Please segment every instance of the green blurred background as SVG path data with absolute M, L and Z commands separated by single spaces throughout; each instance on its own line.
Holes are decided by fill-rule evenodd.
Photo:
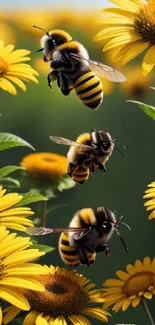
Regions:
M 98 255 L 93 267 L 78 267 L 77 271 L 82 273 L 89 278 L 100 287 L 106 278 L 115 277 L 115 272 L 120 269 L 125 270 L 125 266 L 129 263 L 134 263 L 136 259 L 142 259 L 146 256 L 154 257 L 154 220 L 150 222 L 146 219 L 148 215 L 145 210 L 142 197 L 148 184 L 154 180 L 154 161 L 155 157 L 154 146 L 154 121 L 133 104 L 125 102 L 131 98 L 115 83 L 111 92 L 105 96 L 102 104 L 98 111 L 92 111 L 85 107 L 77 98 L 73 90 L 69 97 L 64 97 L 54 83 L 52 91 L 47 87 L 46 72 L 38 76 L 39 84 L 29 84 L 26 94 L 19 89 L 16 97 L 2 91 L 0 95 L 1 131 L 13 133 L 23 138 L 32 144 L 37 152 L 48 151 L 66 155 L 67 147 L 57 145 L 50 141 L 49 136 L 54 135 L 60 136 L 75 140 L 80 133 L 87 132 L 92 128 L 103 130 L 108 129 L 114 139 L 126 146 L 124 158 L 115 149 L 107 165 L 107 175 L 102 175 L 98 170 L 84 185 L 77 185 L 72 189 L 59 193 L 57 197 L 48 201 L 48 207 L 53 204 L 66 204 L 68 205 L 48 215 L 47 225 L 52 227 L 61 226 L 67 226 L 74 213 L 80 208 L 89 207 L 106 206 L 116 213 L 116 217 L 124 216 L 124 221 L 130 225 L 132 232 L 121 224 L 120 231 L 129 249 L 128 255 L 124 250 L 118 237 L 114 234 L 109 243 L 113 253 L 108 257 Z M 100 61 L 107 63 L 107 57 L 102 54 L 102 43 L 93 43 L 92 38 L 102 27 L 94 25 L 94 17 L 93 10 L 89 13 L 90 25 L 85 25 L 77 19 L 70 20 L 69 16 L 61 20 L 58 13 L 59 7 L 56 11 L 60 20 L 52 22 L 51 28 L 62 28 L 72 34 L 74 38 L 83 43 L 89 51 L 91 58 Z M 35 52 L 39 47 L 39 39 L 42 35 L 41 30 L 35 35 L 31 24 L 26 30 L 12 12 L 3 14 L 3 20 L 13 31 L 15 38 L 16 48 L 25 48 L 31 50 L 32 66 L 35 66 L 35 59 L 42 58 L 42 54 Z M 125 323 L 146 325 L 146 321 L 140 306 L 135 309 L 130 307 L 125 313 L 119 311 L 109 320 L 109 324 Z M 0 166 L 18 164 L 24 155 L 30 153 L 30 149 L 26 148 L 9 149 L 2 153 Z M 40 261 L 44 263 L 65 266 L 60 258 L 57 250 L 48 254 Z M 48 245 L 57 246 L 58 235 L 44 237 L 44 242 Z M 154 105 L 155 92 L 151 89 L 143 100 L 150 104 Z M 152 299 L 149 304 L 155 318 Z M 6 44 L 12 42 L 7 34 Z M 99 321 L 91 319 L 92 323 L 98 325 Z M 87 18 L 87 10 L 82 16 Z M 59 9 L 62 15 L 62 4 Z M 34 24 L 38 24 L 34 16 Z M 149 84 L 153 86 L 153 79 Z M 51 7 L 51 16 L 54 15 Z M 141 62 L 141 58 L 135 62 Z M 132 64 L 130 69 L 132 74 Z M 45 27 L 43 23 L 41 27 Z

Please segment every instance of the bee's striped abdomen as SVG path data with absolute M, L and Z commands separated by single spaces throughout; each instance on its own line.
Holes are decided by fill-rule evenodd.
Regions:
M 76 166 L 71 175 L 72 179 L 76 182 L 78 182 L 80 184 L 84 183 L 88 178 L 89 176 L 89 168 L 86 168 L 81 165 L 82 166 Z
M 69 241 L 69 233 L 62 232 L 59 238 L 59 249 L 60 255 L 62 259 L 66 264 L 74 266 L 79 264 L 79 259 L 77 253 L 76 248 L 72 246 L 70 246 Z
M 97 109 L 102 102 L 103 98 L 103 89 L 102 84 L 99 78 L 93 71 L 88 71 L 90 72 L 87 72 L 77 79 L 74 85 L 75 90 L 77 95 L 82 102 L 87 106 L 92 109 Z
M 81 263 L 80 262 L 79 258 L 77 254 L 77 250 L 76 247 L 70 245 L 69 240 L 69 233 L 63 232 L 62 232 L 59 238 L 59 252 L 62 259 L 65 263 L 71 266 L 76 266 Z M 95 260 L 96 256 L 96 253 L 94 253 L 87 251 L 89 264 L 92 265 Z

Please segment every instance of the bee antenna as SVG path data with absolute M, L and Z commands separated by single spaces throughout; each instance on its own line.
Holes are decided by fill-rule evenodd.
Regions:
M 130 226 L 126 223 L 121 221 L 123 217 L 123 214 L 118 221 L 117 224 L 121 223 L 121 224 L 125 225 L 131 232 L 131 230 Z
M 128 252 L 128 249 L 123 238 L 120 234 L 117 228 L 115 228 L 115 230 L 121 241 L 124 247 L 126 252 Z
M 114 146 L 114 150 L 115 149 L 120 152 L 123 157 L 124 157 L 124 155 L 122 151 L 118 148 Z
M 49 33 L 45 30 L 42 28 L 35 25 L 32 26 L 35 28 L 37 28 L 45 32 L 48 37 L 50 37 Z

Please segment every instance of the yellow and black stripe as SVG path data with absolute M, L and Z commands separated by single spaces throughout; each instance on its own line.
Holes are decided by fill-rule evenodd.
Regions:
M 80 264 L 79 258 L 77 254 L 77 250 L 76 247 L 70 245 L 69 240 L 69 234 L 70 233 L 62 232 L 59 238 L 59 252 L 61 257 L 64 262 L 70 266 L 76 266 Z M 94 261 L 96 256 L 96 253 L 94 253 L 87 251 L 89 264 L 93 264 Z
M 89 168 L 86 168 L 82 165 L 78 165 L 80 166 L 76 166 L 73 171 L 71 175 L 72 179 L 76 182 L 80 184 L 82 184 L 88 179 L 90 172 L 89 173 Z
M 84 73 L 82 76 L 77 79 L 74 85 L 75 91 L 79 99 L 87 106 L 92 109 L 97 109 L 102 102 L 103 98 L 103 89 L 102 84 L 100 78 L 92 71 L 91 71 Z

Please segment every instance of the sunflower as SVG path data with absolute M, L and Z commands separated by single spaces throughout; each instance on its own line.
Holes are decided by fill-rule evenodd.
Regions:
M 126 69 L 125 68 L 124 73 L 127 78 L 127 81 L 123 83 L 120 83 L 120 89 L 125 93 L 132 98 L 139 99 L 144 98 L 149 92 L 149 86 L 151 85 L 152 79 L 151 73 L 148 75 L 144 77 L 142 73 L 141 68 L 139 65 L 134 65 L 129 68 L 130 69 Z
M 29 237 L 20 237 L 13 233 L 9 233 L 5 226 L 1 226 L 0 229 L 0 299 L 1 299 L 17 307 L 25 310 L 29 310 L 30 306 L 28 301 L 22 293 L 23 288 L 25 289 L 43 291 L 44 287 L 38 282 L 34 279 L 34 275 L 39 274 L 44 272 L 43 266 L 37 264 L 31 263 L 27 263 L 45 254 L 44 252 L 41 252 L 37 249 L 27 249 L 32 243 Z
M 103 49 L 104 51 L 112 49 L 114 54 L 115 59 L 121 59 L 121 63 L 124 65 L 145 50 L 148 49 L 143 59 L 142 66 L 142 71 L 144 75 L 147 75 L 153 68 L 155 64 L 155 14 L 154 16 L 155 8 L 155 0 L 151 0 L 147 1 L 147 3 L 142 0 L 111 0 L 111 2 L 116 4 L 119 8 L 106 8 L 102 10 L 105 15 L 100 19 L 100 23 L 103 24 L 103 30 L 97 34 L 94 38 L 94 40 L 103 40 L 105 45 Z
M 30 312 L 27 315 L 24 320 L 24 325 L 47 325 L 51 324 L 60 325 L 67 325 L 67 321 L 73 324 L 89 325 L 92 324 L 83 316 L 86 315 L 91 316 L 104 322 L 107 322 L 110 314 L 99 306 L 105 301 L 101 296 L 100 290 L 91 290 L 95 285 L 82 275 L 72 271 L 63 268 L 51 266 L 49 267 L 45 265 L 44 268 L 46 275 L 40 275 L 35 277 L 36 280 L 45 287 L 45 292 L 40 292 L 25 290 L 25 298 L 29 301 L 31 308 Z M 21 312 L 21 308 L 10 306 L 4 311 L 6 314 L 3 321 L 5 325 L 14 318 Z
M 7 228 L 14 229 L 18 231 L 25 231 L 26 227 L 31 227 L 33 226 L 33 222 L 31 220 L 27 219 L 27 217 L 32 216 L 34 213 L 30 208 L 26 207 L 12 207 L 22 200 L 23 196 L 18 194 L 19 193 L 11 193 L 5 194 L 7 189 L 3 189 L 1 185 L 0 187 L 0 226 L 6 226 Z
M 34 179 L 41 181 L 53 181 L 61 179 L 67 172 L 68 161 L 66 157 L 65 156 L 47 152 L 42 152 L 38 153 L 33 153 L 25 156 L 21 162 L 20 164 L 24 167 L 29 175 Z
M 112 310 L 116 312 L 122 308 L 123 312 L 131 305 L 133 307 L 137 307 L 143 298 L 152 299 L 152 297 L 155 293 L 155 257 L 151 263 L 150 257 L 145 257 L 143 263 L 139 260 L 136 261 L 134 266 L 130 264 L 126 267 L 127 272 L 120 271 L 120 270 L 116 272 L 119 279 L 109 279 L 105 281 L 103 285 L 104 286 L 103 293 L 102 297 L 106 299 L 105 300 L 104 308 L 110 307 L 112 304 L 113 306 Z
M 149 190 L 148 188 L 145 192 L 146 194 L 142 197 L 145 199 L 151 199 L 147 201 L 144 204 L 145 207 L 146 205 L 146 210 L 148 211 L 153 210 L 149 216 L 148 219 L 150 220 L 154 218 L 155 218 L 155 182 L 153 182 L 151 183 L 147 186 L 151 188 Z
M 1 88 L 6 91 L 13 95 L 17 95 L 17 91 L 16 89 L 12 83 L 13 83 L 18 86 L 24 91 L 26 91 L 26 87 L 22 80 L 27 81 L 32 81 L 36 83 L 38 83 L 38 82 L 35 76 L 39 74 L 29 65 L 22 62 L 27 61 L 31 59 L 27 56 L 30 52 L 30 51 L 24 49 L 12 51 L 14 50 L 14 45 L 7 45 L 5 48 L 3 41 L 0 40 L 0 88 Z

